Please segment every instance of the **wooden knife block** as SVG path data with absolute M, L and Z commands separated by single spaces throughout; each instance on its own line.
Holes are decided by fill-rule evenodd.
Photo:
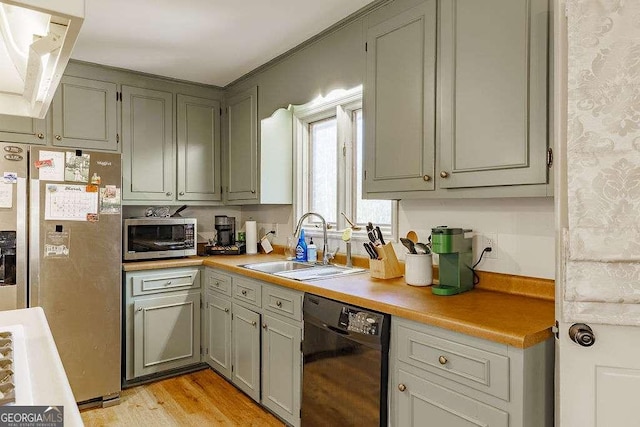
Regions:
M 402 269 L 398 261 L 393 247 L 391 243 L 388 243 L 384 245 L 375 247 L 375 249 L 378 254 L 379 259 L 376 260 L 370 259 L 369 263 L 370 275 L 372 278 L 387 279 L 402 277 L 403 275 Z

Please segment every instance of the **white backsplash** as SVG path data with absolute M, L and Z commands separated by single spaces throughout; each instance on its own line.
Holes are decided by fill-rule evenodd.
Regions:
M 474 237 L 474 260 L 478 259 L 483 240 L 478 235 L 495 234 L 495 259 L 485 257 L 476 269 L 509 274 L 554 279 L 555 269 L 554 210 L 552 198 L 505 198 L 498 199 L 422 200 L 404 200 L 399 202 L 399 234 L 404 237 L 409 230 L 416 230 L 421 241 L 426 241 L 432 227 L 441 225 L 472 229 Z M 272 229 L 276 230 L 278 234 L 270 239 L 274 244 L 285 245 L 294 228 L 292 207 L 288 205 L 252 205 L 241 207 L 189 207 L 180 215 L 198 218 L 198 231 L 206 233 L 214 230 L 214 215 L 236 216 L 236 230 L 243 230 L 245 220 L 257 220 L 259 238 Z M 144 208 L 128 206 L 124 209 L 125 216 L 144 215 Z M 400 243 L 393 243 L 399 258 L 403 259 L 406 251 Z M 340 251 L 344 253 L 344 244 L 339 240 L 330 241 L 329 248 L 340 246 Z M 354 243 L 352 252 L 365 255 L 360 243 Z

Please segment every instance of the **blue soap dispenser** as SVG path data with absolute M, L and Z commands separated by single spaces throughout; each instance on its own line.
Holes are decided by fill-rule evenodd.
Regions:
M 305 240 L 305 236 L 304 229 L 302 229 L 300 233 L 299 239 L 296 248 L 296 261 L 299 261 L 303 262 L 307 261 L 307 245 Z

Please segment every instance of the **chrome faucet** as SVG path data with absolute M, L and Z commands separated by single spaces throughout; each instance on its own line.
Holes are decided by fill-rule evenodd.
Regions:
M 299 220 L 294 233 L 294 238 L 297 239 L 299 238 L 299 233 L 301 229 L 303 221 L 310 216 L 316 216 L 321 220 L 323 229 L 323 256 L 322 265 L 328 265 L 330 257 L 327 248 L 327 241 L 328 243 L 327 234 L 327 225 L 325 220 L 320 214 L 313 212 L 308 212 L 303 214 Z

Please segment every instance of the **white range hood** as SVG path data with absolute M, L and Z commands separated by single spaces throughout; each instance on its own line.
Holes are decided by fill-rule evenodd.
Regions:
M 84 0 L 0 0 L 0 114 L 44 118 L 69 59 L 84 19 L 85 4 Z

